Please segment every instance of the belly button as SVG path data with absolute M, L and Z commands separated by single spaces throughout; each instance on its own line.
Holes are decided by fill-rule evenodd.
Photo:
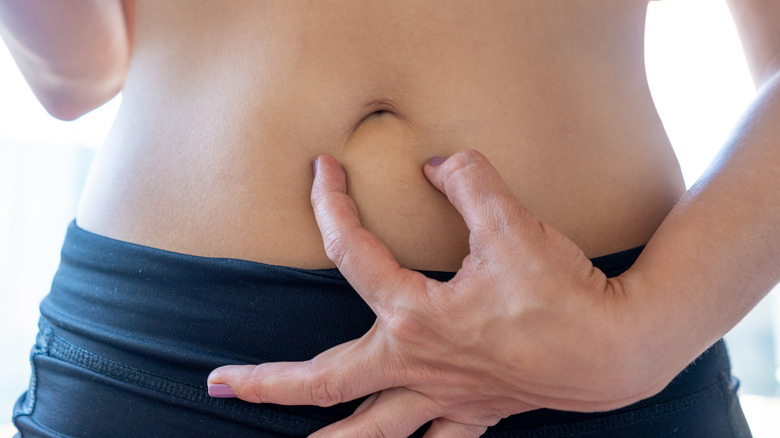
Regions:
M 384 123 L 389 121 L 391 116 L 394 119 L 403 120 L 399 113 L 398 114 L 390 104 L 383 102 L 375 102 L 368 105 L 367 106 L 363 116 L 352 125 L 348 132 L 344 147 L 346 148 L 352 141 L 357 133 L 361 131 L 361 127 L 368 122 L 372 125 L 374 123 Z M 373 129 L 371 132 L 376 133 Z
M 385 117 L 390 116 L 398 116 L 398 114 L 390 108 L 379 108 L 375 107 L 369 109 L 373 111 L 368 112 L 353 125 L 352 129 L 353 131 L 365 122 L 370 119 Z
M 397 114 L 397 111 L 395 111 L 395 105 L 391 101 L 385 100 L 376 100 L 369 103 L 366 107 L 368 111 L 366 117 L 375 115 L 392 114 Z

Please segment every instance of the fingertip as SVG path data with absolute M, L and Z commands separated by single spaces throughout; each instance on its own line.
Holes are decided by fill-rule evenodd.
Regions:
M 328 191 L 335 190 L 346 192 L 346 174 L 343 167 L 334 157 L 327 155 L 319 155 L 312 161 L 313 181 L 313 191 L 318 190 Z
M 443 187 L 439 180 L 440 179 L 439 175 L 441 175 L 442 165 L 449 157 L 442 157 L 436 156 L 429 159 L 423 167 L 423 171 L 424 175 L 428 180 L 435 188 L 443 193 Z
M 435 176 L 439 173 L 441 169 L 441 165 L 445 163 L 450 157 L 434 156 L 429 159 L 425 164 L 423 168 L 423 172 L 428 179 L 432 181 Z
M 210 373 L 207 379 L 207 385 L 210 387 L 214 385 L 226 385 L 233 389 L 239 388 L 247 383 L 245 382 L 251 381 L 254 370 L 257 366 L 255 365 L 227 365 L 215 369 Z
M 213 370 L 209 375 L 207 379 L 208 392 L 211 397 L 218 398 L 237 398 L 254 403 L 260 403 L 264 401 L 258 395 L 260 392 L 260 388 L 264 386 L 261 376 L 257 371 L 263 365 L 226 365 Z
M 329 155 L 323 154 L 318 156 L 314 159 L 314 163 L 316 163 L 317 169 L 318 173 L 322 168 L 327 167 L 335 167 L 343 170 L 341 164 L 333 157 Z
M 208 395 L 215 398 L 234 398 L 238 397 L 237 393 L 227 383 L 230 379 L 233 369 L 237 368 L 237 366 L 223 366 L 212 371 L 207 378 Z
M 222 368 L 224 368 L 225 367 L 221 367 L 211 371 L 207 379 L 207 384 L 210 385 L 217 383 L 222 383 L 223 377 L 223 373 Z
M 447 160 L 447 157 L 438 156 L 434 156 L 429 159 L 427 163 L 428 165 L 433 167 L 437 167 L 443 163 Z
M 243 366 L 239 365 L 226 365 L 212 370 L 207 379 L 208 384 L 225 383 L 229 378 L 232 374 L 235 374 L 235 370 L 239 369 Z
M 237 394 L 226 384 L 208 384 L 208 393 L 210 397 L 217 398 L 238 398 Z

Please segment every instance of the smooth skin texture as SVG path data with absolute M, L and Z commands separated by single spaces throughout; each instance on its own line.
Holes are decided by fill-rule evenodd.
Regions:
M 122 90 L 123 102 L 112 131 L 93 165 L 76 220 L 85 229 L 108 237 L 195 255 L 237 258 L 307 268 L 340 267 L 381 317 L 365 338 L 326 353 L 308 364 L 272 364 L 217 371 L 209 382 L 228 383 L 242 397 L 270 402 L 327 404 L 380 391 L 355 416 L 323 432 L 334 436 L 401 436 L 427 419 L 436 419 L 430 434 L 476 436 L 501 416 L 545 405 L 591 411 L 626 404 L 653 392 L 743 317 L 778 279 L 778 125 L 778 5 L 769 0 L 731 2 L 762 91 L 711 172 L 678 203 L 684 189 L 678 166 L 652 102 L 642 62 L 646 0 L 562 0 L 493 2 L 491 9 L 464 2 L 311 2 L 209 1 L 67 2 L 65 13 L 51 2 L 7 1 L 0 3 L 0 31 L 37 96 L 54 115 L 70 120 Z M 630 272 L 609 282 L 587 268 L 585 259 L 648 243 L 645 253 Z M 404 268 L 454 270 L 464 265 L 454 284 L 437 284 L 409 274 Z M 317 219 L 325 224 L 325 246 L 310 205 L 310 162 L 319 155 Z M 434 170 L 422 167 L 432 155 L 450 158 Z M 348 179 L 341 183 L 338 167 L 325 154 L 341 163 Z M 481 338 L 463 335 L 462 326 L 476 331 Z M 460 316 L 457 325 L 438 306 Z M 641 371 L 627 377 L 625 369 L 638 366 Z M 379 374 L 360 373 L 363 365 Z
M 526 211 L 483 156 L 473 151 L 459 152 L 437 167 L 425 166 L 424 174 L 462 214 L 470 230 L 470 251 L 454 280 L 441 284 L 401 268 L 382 244 L 360 225 L 357 210 L 345 191 L 344 174 L 330 157 L 320 157 L 312 193 L 312 203 L 329 256 L 377 314 L 377 323 L 362 339 L 329 350 L 308 362 L 224 367 L 213 372 L 208 381 L 226 383 L 243 399 L 255 402 L 328 405 L 375 392 L 354 415 L 321 431 L 314 436 L 406 436 L 430 419 L 434 422 L 426 437 L 477 437 L 504 416 L 539 407 L 586 411 L 614 409 L 657 393 L 694 358 L 737 323 L 780 279 L 780 147 L 777 143 L 780 123 L 780 5 L 764 1 L 733 1 L 732 6 L 761 92 L 706 175 L 684 196 L 657 231 L 636 264 L 623 275 L 609 280 L 591 267 L 583 252 L 570 240 Z
M 81 199 L 76 223 L 88 231 L 116 239 L 193 255 L 237 258 L 303 268 L 331 268 L 308 200 L 311 186 L 310 162 L 320 154 L 332 155 L 347 169 L 349 190 L 358 207 L 363 223 L 389 247 L 401 264 L 407 268 L 455 271 L 468 251 L 468 230 L 459 214 L 419 171 L 431 156 L 449 156 L 461 150 L 477 149 L 492 161 L 513 192 L 534 214 L 562 231 L 592 258 L 645 244 L 685 189 L 678 165 L 654 107 L 645 76 L 642 52 L 646 0 L 605 0 L 595 9 L 590 0 L 496 1 L 488 9 L 470 1 L 230 1 L 192 0 L 163 2 L 138 0 L 133 8 L 111 2 L 69 4 L 72 16 L 104 21 L 98 27 L 108 35 L 46 16 L 26 19 L 32 26 L 2 32 L 13 42 L 21 32 L 48 36 L 10 46 L 19 60 L 31 54 L 55 64 L 90 54 L 107 64 L 80 62 L 84 84 L 92 77 L 123 79 L 122 104 L 110 134 L 95 160 Z M 59 37 L 80 32 L 83 40 L 132 42 L 132 52 L 100 49 Z M 37 92 L 64 107 L 70 103 L 66 93 L 52 93 L 31 67 L 24 74 Z M 124 9 L 133 11 L 132 27 L 109 17 Z M 108 99 L 111 94 L 96 85 L 90 92 Z M 32 15 L 58 11 L 40 8 L 26 11 Z M 53 60 L 48 51 L 67 55 Z

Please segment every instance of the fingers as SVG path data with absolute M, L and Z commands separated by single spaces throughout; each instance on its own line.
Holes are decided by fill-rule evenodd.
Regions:
M 375 437 L 389 438 L 394 437 L 407 437 L 435 417 L 424 438 L 479 438 L 487 429 L 488 425 L 466 424 L 444 418 L 437 418 L 444 410 L 441 405 L 424 395 L 406 388 L 393 388 L 371 396 L 350 417 L 324 428 L 309 438 L 340 437 L 368 438 Z M 495 424 L 500 418 L 488 419 L 490 425 Z
M 343 437 L 366 438 L 406 438 L 433 418 L 437 416 L 439 405 L 421 394 L 404 388 L 394 388 L 380 392 L 373 400 L 369 399 L 349 417 L 325 428 L 310 436 L 310 438 L 339 438 Z
M 340 165 L 331 156 L 318 156 L 314 164 L 315 176 L 311 196 L 311 202 L 327 254 L 345 277 L 378 315 L 382 305 L 387 303 L 393 296 L 393 292 L 399 288 L 401 283 L 415 277 L 420 277 L 416 273 L 402 269 L 386 246 L 361 224 L 355 204 L 346 192 L 346 177 Z
M 474 425 L 465 424 L 452 421 L 445 418 L 438 418 L 432 422 L 430 427 L 425 434 L 423 438 L 477 438 L 484 434 L 487 429 L 487 426 Z
M 353 415 L 356 415 L 370 408 L 376 400 L 380 394 L 381 393 L 376 393 L 366 398 L 366 400 L 354 411 Z
M 471 233 L 494 232 L 501 233 L 520 224 L 538 226 L 538 221 L 525 210 L 495 169 L 483 154 L 473 150 L 464 150 L 453 155 L 442 162 L 440 157 L 432 158 L 424 167 L 424 174 L 434 186 L 447 196 L 450 201 L 463 217 Z
M 210 375 L 208 379 L 210 393 L 222 391 L 222 396 L 230 396 L 228 388 L 213 385 L 225 385 L 240 399 L 255 403 L 270 403 L 286 405 L 306 405 L 329 406 L 371 394 L 396 385 L 398 368 L 379 338 L 374 327 L 364 337 L 335 347 L 306 362 L 287 362 L 267 363 L 259 365 L 234 365 L 217 368 Z

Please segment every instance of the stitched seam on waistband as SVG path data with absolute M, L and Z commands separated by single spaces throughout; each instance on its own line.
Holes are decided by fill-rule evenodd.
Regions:
M 182 385 L 191 390 L 199 389 L 198 387 L 190 384 L 166 377 L 161 376 L 142 370 L 115 362 L 97 355 L 71 344 L 63 339 L 55 336 L 50 346 L 49 351 L 50 356 L 59 358 L 92 370 L 92 371 L 124 381 L 128 383 L 135 383 L 141 380 L 131 376 L 134 374 L 141 374 L 150 378 L 163 380 L 169 385 Z M 169 388 L 161 385 L 143 385 L 150 389 L 157 390 L 170 394 Z
M 158 375 L 113 361 L 94 354 L 67 341 L 54 335 L 51 339 L 49 346 L 49 356 L 63 360 L 72 364 L 129 384 L 136 385 L 167 395 L 178 397 L 197 404 L 247 418 L 262 420 L 266 426 L 271 425 L 276 426 L 283 430 L 288 430 L 290 425 L 305 426 L 309 428 L 313 426 L 320 428 L 328 424 L 319 419 L 299 416 L 293 414 L 274 412 L 266 406 L 261 413 L 256 405 L 238 403 L 249 403 L 234 399 L 215 399 L 209 396 L 206 388 L 193 385 L 163 376 Z M 144 378 L 139 378 L 139 373 Z
M 18 416 L 29 416 L 33 413 L 37 399 L 38 371 L 34 361 L 37 356 L 49 354 L 49 346 L 54 335 L 52 329 L 45 329 L 41 328 L 39 333 L 36 339 L 36 343 L 31 352 L 29 358 L 29 362 L 31 370 L 31 374 L 28 389 L 24 395 L 25 399 L 20 411 L 13 413 L 12 418 L 15 421 Z

